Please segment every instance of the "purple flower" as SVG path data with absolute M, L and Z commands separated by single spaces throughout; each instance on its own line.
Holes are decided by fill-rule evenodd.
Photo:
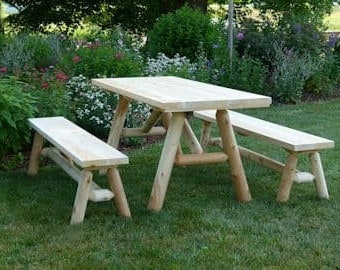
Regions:
M 239 32 L 238 34 L 237 32 L 236 39 L 238 40 L 242 40 L 244 37 L 244 33 L 243 32 Z

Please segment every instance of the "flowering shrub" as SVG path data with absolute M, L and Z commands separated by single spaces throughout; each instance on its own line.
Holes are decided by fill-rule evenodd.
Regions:
M 144 75 L 150 76 L 163 75 L 174 75 L 188 78 L 192 77 L 197 68 L 195 64 L 192 64 L 188 58 L 184 56 L 182 58 L 178 53 L 172 58 L 167 57 L 164 53 L 158 53 L 157 58 L 147 58 L 146 64 L 144 70 Z
M 123 39 L 113 40 L 102 40 L 96 39 L 95 41 L 89 42 L 82 41 L 75 44 L 69 50 L 67 54 L 65 54 L 59 66 L 69 74 L 73 76 L 83 75 L 88 78 L 94 78 L 103 76 L 108 77 L 118 77 L 137 76 L 141 74 L 142 66 L 143 62 L 139 53 L 139 52 L 124 43 Z
M 80 75 L 71 78 L 66 85 L 68 92 L 68 97 L 71 105 L 71 109 L 75 116 L 75 121 L 81 126 L 92 133 L 103 138 L 107 138 L 111 123 L 113 114 L 115 113 L 114 109 L 118 102 L 118 95 L 106 92 L 97 87 L 96 87 L 89 83 L 88 79 L 84 75 Z M 149 117 L 150 113 L 149 107 L 140 103 L 131 103 L 127 117 L 126 126 L 131 127 L 138 127 Z

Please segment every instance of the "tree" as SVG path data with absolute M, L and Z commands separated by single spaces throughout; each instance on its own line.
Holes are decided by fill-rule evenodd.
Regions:
M 191 7 L 199 9 L 206 13 L 208 4 L 213 3 L 227 4 L 229 0 L 42 0 L 38 1 L 34 0 L 7 0 L 6 2 L 19 10 L 19 13 L 10 15 L 8 19 L 13 25 L 22 27 L 24 26 L 33 29 L 38 29 L 50 23 L 63 24 L 71 26 L 85 20 L 91 20 L 106 28 L 110 28 L 114 25 L 120 24 L 123 27 L 138 31 L 145 31 L 151 28 L 157 18 L 161 15 L 178 9 L 187 4 Z M 278 14 L 286 16 L 290 16 L 294 14 L 298 14 L 319 23 L 325 14 L 331 10 L 333 0 L 295 0 L 291 1 L 285 0 L 235 0 L 235 5 L 242 6 L 252 3 L 263 12 L 271 10 Z

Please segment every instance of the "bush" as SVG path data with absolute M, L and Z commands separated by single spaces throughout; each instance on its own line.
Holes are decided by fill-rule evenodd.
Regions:
M 300 55 L 295 51 L 291 49 L 289 50 L 284 47 L 280 44 L 275 43 L 274 47 L 275 51 L 275 55 L 273 59 L 271 59 L 272 65 L 274 69 L 271 75 L 271 80 L 272 86 L 270 94 L 272 96 L 273 100 L 279 103 L 295 103 L 301 101 L 301 99 L 305 82 L 318 68 L 318 64 L 314 60 L 309 54 L 302 54 Z
M 172 58 L 177 54 L 188 57 L 193 62 L 197 57 L 197 53 L 201 47 L 211 58 L 213 45 L 218 44 L 222 38 L 221 33 L 217 27 L 213 25 L 209 16 L 198 10 L 195 10 L 185 6 L 174 13 L 170 13 L 162 16 L 154 25 L 153 29 L 148 34 L 146 50 L 150 56 L 154 58 L 157 57 L 158 53 L 163 53 L 167 56 Z
M 3 160 L 5 155 L 12 154 L 18 154 L 18 152 L 26 147 L 30 139 L 30 132 L 27 123 L 27 119 L 34 116 L 36 112 L 36 101 L 29 93 L 25 92 L 26 85 L 18 81 L 14 78 L 0 78 L 0 142 L 1 146 L 0 151 L 0 158 L 2 167 L 6 167 L 6 164 Z
M 3 48 L 0 60 L 2 66 L 6 67 L 8 71 L 18 76 L 20 76 L 22 72 L 24 72 L 33 68 L 37 68 L 38 69 L 46 67 L 50 65 L 55 65 L 59 61 L 61 56 L 62 44 L 60 40 L 57 36 L 53 35 L 47 36 L 42 36 L 38 34 L 33 33 L 33 34 L 22 33 L 15 36 L 8 40 L 6 46 Z
M 82 75 L 80 75 L 70 79 L 66 85 L 71 106 L 71 109 L 75 116 L 75 122 L 85 129 L 101 138 L 107 138 L 109 133 L 112 117 L 114 113 L 113 109 L 116 108 L 118 101 L 118 95 L 106 92 L 90 84 L 87 78 Z M 128 127 L 138 127 L 150 116 L 150 108 L 144 104 L 133 102 L 130 105 L 130 109 L 127 116 L 126 125 Z
M 109 77 L 119 77 L 136 76 L 141 74 L 142 62 L 136 53 L 124 48 L 119 49 L 112 47 L 112 44 L 108 43 L 102 43 L 98 40 L 94 42 L 84 43 L 73 49 L 64 56 L 61 62 L 60 67 L 72 76 L 77 76 L 82 75 L 88 78 L 94 78 L 102 76 Z

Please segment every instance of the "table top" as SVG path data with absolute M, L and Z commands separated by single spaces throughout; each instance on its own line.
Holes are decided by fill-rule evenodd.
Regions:
M 236 109 L 245 108 L 268 107 L 271 103 L 270 97 L 224 87 L 171 76 L 159 76 L 157 77 L 137 77 L 115 78 L 110 78 L 92 79 L 92 84 L 111 92 L 114 92 L 125 97 L 148 104 L 153 107 L 165 112 L 184 112 L 214 109 Z

